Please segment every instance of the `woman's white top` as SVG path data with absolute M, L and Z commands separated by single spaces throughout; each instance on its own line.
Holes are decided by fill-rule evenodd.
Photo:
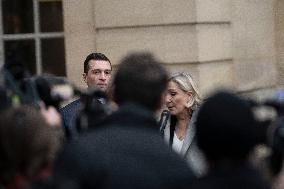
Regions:
M 183 140 L 181 142 L 178 138 L 174 132 L 172 147 L 173 150 L 186 160 L 189 166 L 197 176 L 200 176 L 205 174 L 207 170 L 207 166 L 205 158 L 203 154 L 198 147 L 197 144 L 195 133 L 195 124 L 197 112 L 196 110 L 193 114 L 191 119 L 188 125 L 186 130 L 186 134 Z M 167 125 L 164 132 L 164 138 L 169 145 L 170 143 L 170 118 L 167 123 Z
M 177 136 L 175 132 L 174 133 L 172 146 L 173 150 L 179 154 L 181 153 L 181 150 L 183 145 L 184 139 L 180 140 Z

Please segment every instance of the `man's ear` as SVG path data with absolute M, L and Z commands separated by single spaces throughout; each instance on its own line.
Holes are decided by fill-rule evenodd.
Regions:
M 83 73 L 82 76 L 84 82 L 87 83 L 87 73 Z

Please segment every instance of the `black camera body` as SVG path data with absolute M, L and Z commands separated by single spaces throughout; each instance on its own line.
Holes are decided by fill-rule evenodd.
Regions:
M 77 90 L 66 80 L 64 78 L 46 74 L 45 75 L 33 76 L 30 75 L 23 65 L 18 63 L 19 64 L 4 64 L 3 68 L 0 71 L 0 104 L 4 104 L 1 106 L 1 110 L 4 110 L 10 107 L 17 106 L 24 104 L 27 104 L 37 106 L 39 106 L 42 101 L 47 106 L 53 106 L 58 109 L 61 102 L 72 97 Z
M 94 88 L 90 89 L 86 92 L 81 94 L 80 97 L 81 105 L 82 108 L 77 117 L 76 122 L 76 129 L 79 133 L 82 132 L 89 130 L 87 129 L 97 128 L 103 121 L 106 117 L 106 116 L 110 114 L 110 110 L 108 106 L 107 107 L 108 99 L 106 93 L 98 89 Z

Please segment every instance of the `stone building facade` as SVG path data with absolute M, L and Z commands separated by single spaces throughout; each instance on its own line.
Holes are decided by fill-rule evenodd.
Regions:
M 176 0 L 82 0 L 63 0 L 64 9 L 67 73 L 68 78 L 81 85 L 79 76 L 82 71 L 81 63 L 85 56 L 93 50 L 102 52 L 108 55 L 115 66 L 123 56 L 131 51 L 146 50 L 152 52 L 165 63 L 168 69 L 173 72 L 184 70 L 190 72 L 197 81 L 200 89 L 204 94 L 221 87 L 228 87 L 241 92 L 263 91 L 284 85 L 284 1 L 280 0 Z
M 67 78 L 79 86 L 84 87 L 81 75 L 83 70 L 83 61 L 87 54 L 94 51 L 105 53 L 111 60 L 115 68 L 121 58 L 130 52 L 143 50 L 152 52 L 162 61 L 171 72 L 180 71 L 187 71 L 191 73 L 197 82 L 202 93 L 206 95 L 211 91 L 219 88 L 228 87 L 242 93 L 256 93 L 259 97 L 284 85 L 284 0 L 279 0 L 24 0 L 33 2 L 36 9 L 40 4 L 55 2 L 60 2 L 62 6 L 63 31 L 49 34 L 41 33 L 34 35 L 36 41 L 35 46 L 41 47 L 38 38 L 51 36 L 64 39 L 64 51 L 65 65 L 61 66 Z M 7 40 L 15 39 L 10 35 L 3 35 L 2 31 L 2 40 L 0 40 L 0 61 L 5 59 L 4 47 Z M 45 67 L 40 66 L 45 59 L 41 57 L 44 51 L 38 50 L 36 54 L 37 66 L 36 73 L 40 74 L 44 72 Z M 35 14 L 35 18 L 41 18 L 41 14 Z M 12 2 L 5 0 L 0 0 L 2 2 Z M 26 37 L 32 38 L 33 34 Z M 57 47 L 53 44 L 53 48 Z

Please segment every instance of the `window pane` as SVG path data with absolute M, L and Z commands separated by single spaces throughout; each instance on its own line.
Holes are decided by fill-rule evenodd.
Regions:
M 65 58 L 64 39 L 62 38 L 56 38 L 52 39 L 43 39 L 42 42 L 42 68 L 44 73 L 50 73 L 59 76 L 66 76 L 65 69 Z
M 20 41 L 6 41 L 4 42 L 5 58 L 5 62 L 8 64 L 23 64 L 28 70 L 31 74 L 35 74 L 36 73 L 36 69 L 35 50 L 35 44 L 34 40 L 22 40 Z
M 2 0 L 3 25 L 4 33 L 5 34 L 28 33 L 33 33 L 34 31 L 33 10 L 33 1 L 31 0 Z
M 41 32 L 56 32 L 63 31 L 63 23 L 62 6 L 62 2 L 60 1 L 48 1 L 44 2 L 40 2 L 39 6 L 40 8 L 40 28 Z

